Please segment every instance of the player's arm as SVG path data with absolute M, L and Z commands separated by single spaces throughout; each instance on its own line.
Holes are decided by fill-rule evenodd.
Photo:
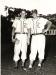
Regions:
M 31 29 L 29 27 L 28 32 L 28 37 L 30 38 L 31 33 Z
M 14 37 L 15 33 L 15 28 L 13 26 L 12 33 L 12 37 Z
M 26 23 L 25 26 L 27 28 L 28 36 L 28 46 L 30 43 L 30 38 L 31 32 L 30 23 L 29 25 L 30 20 L 28 18 L 25 23 Z
M 47 27 L 43 29 L 43 33 L 47 32 L 50 28 L 52 24 L 52 22 L 48 20 L 45 26 Z
M 30 39 L 31 33 L 31 29 L 29 27 L 28 32 L 28 46 L 30 43 Z
M 15 42 L 15 34 L 16 24 L 17 24 L 15 20 L 14 23 L 12 25 L 12 42 Z
M 14 38 L 15 34 L 15 28 L 13 26 L 12 33 L 12 42 L 15 42 L 15 36 Z

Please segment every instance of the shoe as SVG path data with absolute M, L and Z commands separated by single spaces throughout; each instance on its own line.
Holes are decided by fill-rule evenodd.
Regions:
M 28 70 L 31 70 L 32 69 L 32 65 L 29 65 Z
M 22 70 L 27 71 L 27 68 L 25 67 L 22 68 L 24 69 Z
M 38 64 L 38 69 L 41 69 L 41 64 Z
M 30 70 L 32 67 L 32 65 L 29 65 Z
M 41 67 L 41 64 L 38 64 L 38 67 Z

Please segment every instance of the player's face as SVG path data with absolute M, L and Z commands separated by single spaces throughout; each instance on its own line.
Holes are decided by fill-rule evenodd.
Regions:
M 33 18 L 36 18 L 38 16 L 36 15 L 38 14 L 34 13 L 32 14 Z
M 26 12 L 24 11 L 21 12 L 21 17 L 24 18 L 25 18 L 26 14 Z

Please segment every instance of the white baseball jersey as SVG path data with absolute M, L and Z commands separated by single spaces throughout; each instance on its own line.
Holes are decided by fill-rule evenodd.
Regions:
M 27 20 L 28 28 L 31 28 L 31 34 L 42 33 L 42 31 L 44 28 L 44 27 L 46 24 L 48 20 L 43 18 L 39 18 L 33 19 L 35 18 L 30 18 Z
M 15 33 L 27 33 L 26 22 L 25 24 L 26 19 L 21 19 L 23 18 L 19 19 L 15 19 L 15 20 L 12 26 L 13 27 L 15 28 Z

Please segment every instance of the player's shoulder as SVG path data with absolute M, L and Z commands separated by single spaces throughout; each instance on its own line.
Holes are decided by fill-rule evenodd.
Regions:
M 40 20 L 47 20 L 47 19 L 43 17 L 39 17 Z
M 27 23 L 31 23 L 32 22 L 32 18 L 27 18 L 26 21 Z
M 40 17 L 39 20 L 42 21 L 47 22 L 48 20 L 46 18 Z
M 18 21 L 20 19 L 16 18 L 15 19 L 14 21 Z
M 32 18 L 27 18 L 28 21 L 32 20 Z
M 13 24 L 17 24 L 20 23 L 20 20 L 16 18 L 15 19 L 13 23 Z

